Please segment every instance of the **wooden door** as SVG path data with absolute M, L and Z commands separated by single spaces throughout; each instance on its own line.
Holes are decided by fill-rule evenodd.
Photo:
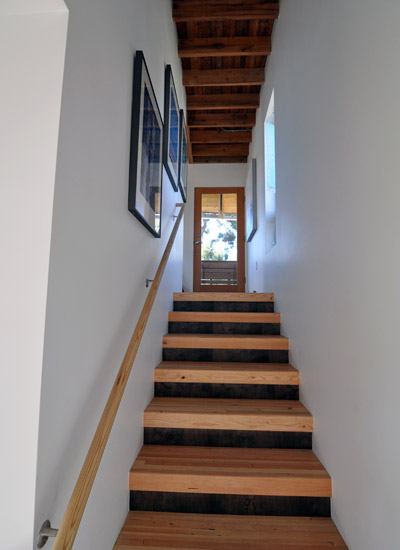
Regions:
M 230 188 L 210 187 L 208 188 L 195 188 L 194 244 L 194 277 L 193 288 L 195 292 L 201 291 L 208 292 L 244 292 L 245 288 L 244 267 L 244 189 L 235 187 Z

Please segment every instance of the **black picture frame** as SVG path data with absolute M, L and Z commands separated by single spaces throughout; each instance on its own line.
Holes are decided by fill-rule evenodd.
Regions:
M 184 114 L 183 108 L 181 109 L 179 115 L 179 162 L 178 183 L 179 189 L 183 200 L 186 204 L 187 196 L 187 190 L 188 168 L 188 137 Z
M 165 69 L 164 111 L 164 133 L 163 160 L 164 166 L 169 178 L 174 191 L 178 191 L 179 163 L 179 106 L 177 96 L 171 65 L 167 65 Z
M 163 133 L 163 122 L 144 56 L 143 51 L 137 51 L 134 59 L 133 78 L 130 156 L 128 210 L 158 239 L 161 235 L 162 185 L 163 165 L 162 161 Z
M 250 167 L 245 186 L 245 203 L 246 225 L 246 241 L 250 243 L 257 230 L 258 225 L 257 214 L 257 159 L 253 157 Z

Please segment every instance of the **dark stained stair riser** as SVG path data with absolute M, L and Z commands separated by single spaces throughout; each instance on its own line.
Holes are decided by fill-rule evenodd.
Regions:
M 180 333 L 203 334 L 243 334 L 266 335 L 280 335 L 280 323 L 239 323 L 219 322 L 215 323 L 211 322 L 169 322 L 169 333 Z
M 155 390 L 154 395 L 157 397 L 178 397 L 221 398 L 244 399 L 280 399 L 299 400 L 299 386 L 295 385 L 231 384 L 196 383 L 164 382 L 157 382 L 154 384 Z
M 279 363 L 288 363 L 289 359 L 289 352 L 286 350 L 246 350 L 242 349 L 238 350 L 230 349 L 203 349 L 181 348 L 163 348 L 163 361 L 207 361 L 226 362 Z
M 274 302 L 216 302 L 194 301 L 174 301 L 174 311 L 191 311 L 214 312 L 274 312 Z
M 219 294 L 211 293 L 174 294 L 174 311 L 205 313 L 169 315 L 169 333 L 163 337 L 163 361 L 155 371 L 154 397 L 144 412 L 144 444 L 129 474 L 130 512 L 115 549 L 128 550 L 144 546 L 162 550 L 173 547 L 199 549 L 258 548 L 273 549 L 305 548 L 326 549 L 334 546 L 345 550 L 346 546 L 331 520 L 312 518 L 330 518 L 332 486 L 329 474 L 312 451 L 313 417 L 299 401 L 299 372 L 289 364 L 289 339 L 280 335 L 280 323 L 261 323 L 262 320 L 280 321 L 280 315 L 216 315 L 211 313 L 274 313 L 273 294 Z M 287 348 L 283 349 L 200 349 L 192 346 Z M 230 520 L 240 534 L 238 541 L 229 527 Z M 253 521 L 257 532 L 255 539 L 249 523 Z M 143 529 L 142 516 L 148 524 Z M 234 322 L 242 319 L 253 322 Z
M 267 448 L 296 449 L 312 449 L 312 433 L 306 432 L 285 432 L 263 431 L 225 430 L 192 429 L 172 428 L 144 428 L 144 444 L 165 445 L 202 446 L 212 447 Z
M 130 510 L 164 511 L 171 512 L 194 513 L 230 514 L 239 515 L 262 515 L 330 517 L 330 497 L 297 497 L 238 495 L 202 494 L 144 491 L 130 491 Z

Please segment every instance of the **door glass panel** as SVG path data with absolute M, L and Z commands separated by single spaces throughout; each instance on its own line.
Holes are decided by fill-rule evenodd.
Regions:
M 201 285 L 237 285 L 237 193 L 219 193 L 217 194 L 202 194 L 201 213 Z

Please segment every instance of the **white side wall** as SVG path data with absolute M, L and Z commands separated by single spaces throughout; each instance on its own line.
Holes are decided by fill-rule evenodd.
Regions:
M 302 372 L 301 399 L 315 416 L 315 450 L 333 478 L 333 516 L 351 550 L 397 550 L 400 546 L 400 476 L 398 467 L 400 462 L 399 418 L 400 352 L 397 342 L 400 323 L 400 262 L 399 249 L 400 223 L 399 146 L 400 140 L 399 1 L 387 0 L 377 3 L 372 0 L 282 0 L 281 12 L 273 38 L 273 53 L 267 66 L 267 83 L 263 91 L 252 153 L 259 161 L 259 213 L 260 227 L 249 248 L 249 291 L 276 291 L 277 309 L 283 313 L 283 330 L 291 339 L 291 361 Z M 272 88 L 275 92 L 276 154 L 277 166 L 277 245 L 266 255 L 264 247 L 264 228 L 262 224 L 263 124 Z
M 0 387 L 0 432 L 1 450 L 0 483 L 0 549 L 5 550 L 25 550 L 32 547 L 33 535 L 41 376 L 42 371 L 46 302 L 57 147 L 68 13 L 62 0 L 10 1 L 3 0 L 0 5 L 0 231 L 1 264 L 0 269 L 0 361 L 2 372 Z
M 243 187 L 245 183 L 247 172 L 247 164 L 191 164 L 189 167 L 187 201 L 184 228 L 184 252 L 183 285 L 184 291 L 191 292 L 193 289 L 193 251 L 194 229 L 194 189 L 197 187 Z
M 41 412 L 36 525 L 48 516 L 54 525 L 58 526 L 146 296 L 145 279 L 153 277 L 173 224 L 174 204 L 181 201 L 164 173 L 161 240 L 154 238 L 127 209 L 133 57 L 135 49 L 143 50 L 160 108 L 163 113 L 164 73 L 165 65 L 171 62 L 181 108 L 185 106 L 185 94 L 182 85 L 181 65 L 177 55 L 176 29 L 171 17 L 171 3 L 164 0 L 68 0 L 70 15 L 54 208 Z M 167 331 L 167 312 L 172 306 L 172 292 L 182 287 L 182 230 L 173 251 L 107 448 L 74 546 L 75 550 L 108 550 L 112 548 L 128 510 L 128 478 L 129 470 L 142 443 L 142 414 L 152 395 L 153 370 L 161 358 L 161 335 Z

